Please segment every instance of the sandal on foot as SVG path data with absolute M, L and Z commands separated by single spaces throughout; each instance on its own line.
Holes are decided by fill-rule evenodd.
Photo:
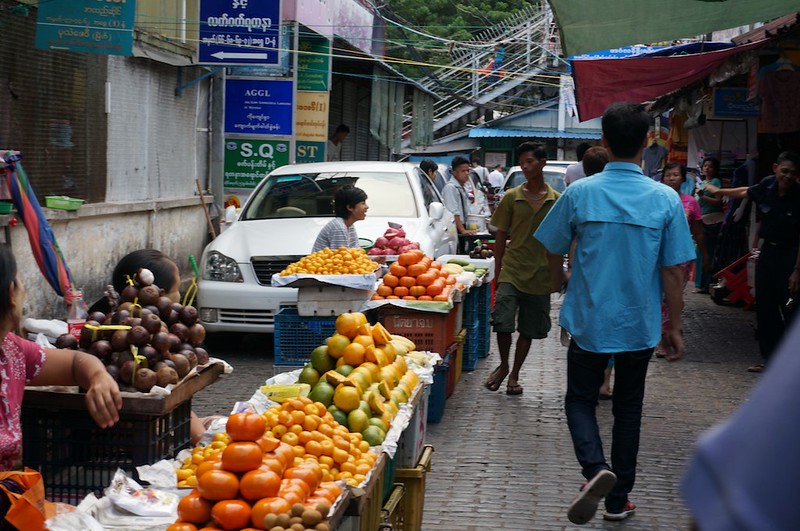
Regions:
M 506 377 L 508 375 L 509 371 L 502 372 L 498 366 L 490 375 L 484 383 L 484 386 L 491 391 L 497 391 Z
M 758 364 L 747 368 L 748 372 L 756 373 L 760 373 L 764 371 L 765 369 L 765 365 L 763 364 Z
M 506 394 L 509 395 L 521 395 L 523 392 L 523 388 L 518 384 L 508 384 L 507 387 Z

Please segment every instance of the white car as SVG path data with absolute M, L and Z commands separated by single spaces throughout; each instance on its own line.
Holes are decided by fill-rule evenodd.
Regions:
M 560 162 L 552 163 L 548 162 L 543 169 L 544 178 L 545 182 L 558 192 L 563 192 L 566 188 L 566 184 L 564 179 L 567 166 L 572 163 Z M 513 188 L 525 182 L 525 178 L 520 166 L 512 166 L 509 170 L 500 193 L 502 195 L 509 189 Z
M 202 323 L 208 332 L 274 332 L 274 315 L 284 307 L 297 307 L 297 289 L 271 286 L 271 277 L 310 252 L 319 232 L 334 216 L 334 192 L 340 186 L 350 184 L 363 189 L 368 195 L 367 218 L 354 224 L 359 236 L 374 241 L 389 227 L 388 221 L 401 224 L 409 240 L 419 243 L 421 250 L 433 257 L 456 253 L 457 239 L 453 215 L 445 209 L 440 195 L 428 178 L 414 164 L 394 162 L 327 162 L 285 166 L 273 171 L 259 184 L 244 206 L 237 220 L 205 248 L 202 257 L 197 306 Z

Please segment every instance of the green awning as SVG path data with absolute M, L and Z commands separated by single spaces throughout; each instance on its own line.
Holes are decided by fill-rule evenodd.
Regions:
M 658 1 L 646 0 L 549 0 L 561 34 L 561 45 L 565 55 L 570 56 L 635 44 L 651 43 L 693 37 L 714 31 L 728 29 L 753 23 L 766 21 L 798 11 L 798 0 L 662 0 Z

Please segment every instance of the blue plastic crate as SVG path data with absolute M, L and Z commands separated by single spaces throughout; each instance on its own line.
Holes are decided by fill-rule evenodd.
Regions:
M 491 341 L 491 328 L 488 322 L 483 323 L 479 322 L 477 334 L 477 354 L 479 358 L 483 358 L 488 357 Z
M 466 333 L 466 337 L 463 350 L 462 371 L 472 371 L 476 369 L 478 358 L 478 326 L 473 326 L 471 327 L 465 327 Z
M 462 327 L 472 322 L 478 318 L 478 311 L 479 301 L 478 288 L 472 288 L 465 296 L 463 300 L 463 314 Z
M 447 395 L 447 386 L 450 368 L 448 359 L 444 359 L 440 364 L 435 367 L 433 383 L 431 386 L 428 406 L 427 423 L 439 423 L 443 418 Z
M 306 317 L 298 316 L 296 308 L 285 308 L 275 315 L 274 334 L 274 364 L 279 365 L 302 365 L 309 361 L 311 353 L 316 347 L 324 344 L 324 340 L 335 333 L 335 316 L 313 317 Z
M 479 324 L 489 323 L 491 316 L 491 284 L 486 283 L 477 288 L 477 300 L 476 313 L 478 317 Z

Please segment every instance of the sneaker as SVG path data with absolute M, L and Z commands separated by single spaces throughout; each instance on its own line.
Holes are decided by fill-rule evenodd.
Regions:
M 606 510 L 603 514 L 603 519 L 610 521 L 621 521 L 626 519 L 634 514 L 636 509 L 635 505 L 629 501 L 627 501 L 622 511 L 613 513 Z
M 602 470 L 597 474 L 587 483 L 582 486 L 581 491 L 571 504 L 568 510 L 567 516 L 570 521 L 575 524 L 584 524 L 593 518 L 597 510 L 599 503 L 612 489 L 616 483 L 617 478 L 614 473 L 609 470 Z

